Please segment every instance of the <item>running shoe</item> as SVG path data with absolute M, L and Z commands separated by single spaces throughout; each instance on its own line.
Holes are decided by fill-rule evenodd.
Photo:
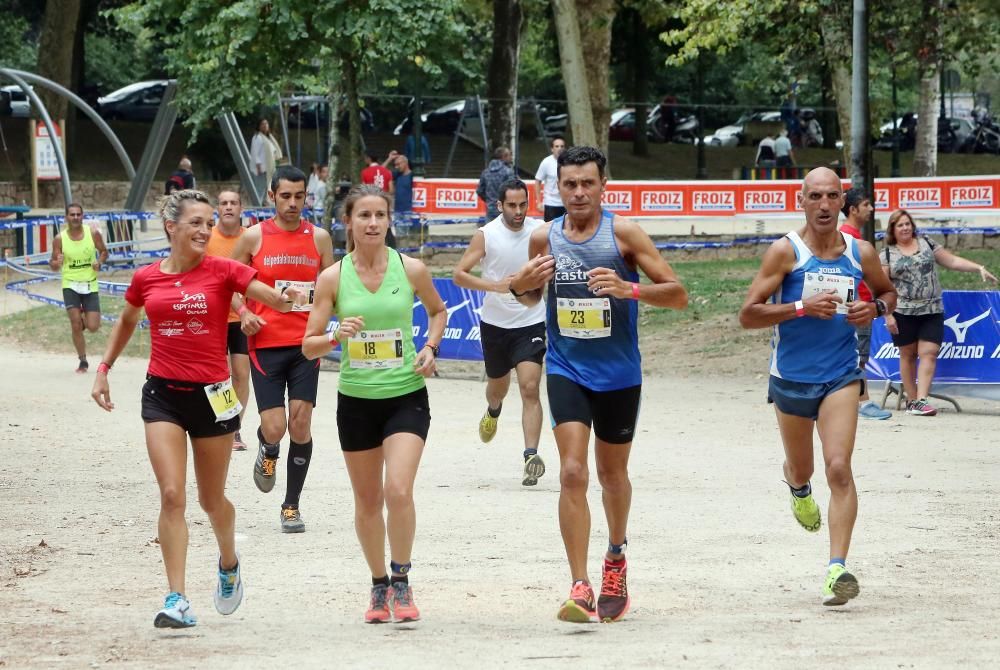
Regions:
M 368 609 L 365 614 L 365 622 L 373 624 L 380 623 L 388 623 L 392 621 L 392 613 L 389 606 L 389 587 L 383 584 L 372 585 L 370 604 Z
M 890 411 L 881 408 L 872 401 L 869 400 L 859 407 L 858 411 L 858 415 L 864 418 L 876 420 L 885 420 L 891 418 L 892 414 Z
M 573 584 L 569 599 L 564 602 L 557 615 L 558 620 L 575 623 L 593 623 L 598 620 L 593 589 L 589 583 L 582 581 L 578 581 Z
M 389 603 L 394 621 L 398 623 L 418 621 L 420 617 L 419 611 L 414 602 L 412 590 L 408 583 L 402 582 L 395 582 L 390 585 L 389 590 Z
M 281 531 L 284 533 L 301 533 L 305 531 L 305 525 L 299 510 L 297 507 L 282 507 L 280 516 L 281 522 Z
M 935 416 L 938 410 L 927 402 L 927 398 L 923 398 L 912 401 L 907 404 L 907 413 L 912 415 L 925 416 Z
M 236 431 L 234 436 L 233 451 L 247 451 L 247 445 L 242 439 L 239 431 Z
M 172 592 L 166 596 L 163 609 L 158 612 L 154 620 L 154 626 L 158 628 L 184 628 L 196 625 L 197 619 L 191 610 L 190 603 L 182 593 Z
M 89 366 L 88 361 L 84 359 L 79 359 L 78 366 L 75 372 L 78 374 L 84 374 L 88 372 Z
M 544 475 L 545 471 L 545 465 L 541 457 L 536 452 L 526 457 L 524 461 L 524 465 L 522 481 L 522 486 L 534 486 L 538 484 L 538 479 Z
M 239 560 L 237 558 L 237 565 L 231 569 L 222 569 L 220 557 L 220 565 L 218 569 L 218 583 L 214 595 L 214 604 L 217 611 L 223 615 L 229 615 L 236 611 L 242 602 L 244 591 L 241 577 Z
M 498 417 L 492 417 L 487 409 L 479 423 L 479 435 L 483 443 L 487 443 L 491 441 L 496 434 L 498 422 Z
M 842 565 L 835 563 L 829 567 L 823 591 L 822 603 L 826 606 L 836 606 L 843 605 L 859 595 L 860 589 L 857 579 Z
M 261 445 L 254 465 L 253 478 L 256 485 L 259 490 L 266 493 L 271 491 L 275 484 L 276 465 L 278 457 L 271 457 L 266 454 L 263 444 Z
M 791 500 L 791 507 L 794 517 L 803 528 L 810 532 L 816 532 L 820 530 L 821 524 L 821 514 L 819 508 L 811 494 L 803 498 L 790 494 Z
M 603 622 L 607 623 L 620 621 L 628 611 L 630 604 L 626 580 L 627 566 L 624 556 L 620 561 L 613 562 L 605 559 L 603 564 L 601 589 L 597 604 L 598 619 Z

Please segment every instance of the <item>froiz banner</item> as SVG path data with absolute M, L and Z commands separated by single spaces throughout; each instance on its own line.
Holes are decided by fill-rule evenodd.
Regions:
M 944 339 L 939 353 L 933 389 L 939 389 L 946 385 L 1000 385 L 1000 293 L 993 291 L 944 291 L 943 296 L 945 322 Z M 899 353 L 893 342 L 882 318 L 873 322 L 871 351 L 867 372 L 868 379 L 900 382 Z
M 440 344 L 440 358 L 446 359 L 479 361 L 483 359 L 480 337 L 480 316 L 484 295 L 482 291 L 466 289 L 456 286 L 451 279 L 437 278 L 432 280 L 446 307 L 448 319 L 443 339 Z M 420 300 L 416 298 L 413 305 L 413 334 L 415 347 L 419 351 L 427 341 L 428 316 Z M 331 352 L 331 357 L 339 360 L 340 348 Z M 336 318 L 330 321 L 329 331 L 336 326 Z

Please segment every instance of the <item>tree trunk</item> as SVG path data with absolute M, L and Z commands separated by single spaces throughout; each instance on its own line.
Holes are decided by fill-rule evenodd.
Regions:
M 68 88 L 72 87 L 72 74 L 74 46 L 81 6 L 80 0 L 47 0 L 39 40 L 37 73 Z M 67 118 L 67 103 L 61 96 L 38 87 L 36 91 L 54 121 Z M 35 114 L 37 119 L 41 115 Z
M 521 0 L 494 0 L 492 55 L 488 66 L 487 85 L 487 95 L 490 110 L 488 136 L 491 151 L 505 144 L 517 156 L 516 143 L 517 97 L 520 39 L 523 16 Z
M 913 166 L 914 177 L 936 176 L 937 162 L 937 134 L 940 100 L 941 36 L 942 0 L 923 0 L 917 57 L 920 82 L 919 89 L 918 120 L 914 151 Z
M 614 0 L 576 0 L 580 30 L 581 45 L 585 67 L 589 81 L 588 89 L 596 141 L 595 146 L 608 155 L 608 137 L 611 111 L 610 104 L 610 58 L 612 25 L 616 10 Z
M 575 0 L 552 0 L 560 57 L 560 63 L 564 81 L 569 112 L 570 128 L 573 144 L 595 146 L 597 142 L 588 81 L 589 76 L 584 59 L 576 4 Z
M 851 108 L 851 18 L 850 3 L 841 3 L 847 6 L 846 17 L 837 16 L 820 22 L 821 33 L 823 38 L 825 58 L 830 68 L 830 74 L 837 112 L 838 125 L 843 145 L 843 163 L 850 166 Z
M 348 153 L 346 157 L 346 167 L 351 182 L 356 184 L 359 180 L 362 167 L 361 153 L 362 148 L 357 79 L 357 71 L 356 64 L 352 58 L 345 56 L 342 63 L 344 88 L 348 115 Z M 331 118 L 331 123 L 336 122 Z
M 631 95 L 635 105 L 635 132 L 632 149 L 633 155 L 641 157 L 649 157 L 649 146 L 647 130 L 649 72 L 647 46 L 647 29 L 641 14 L 636 9 L 630 9 L 631 39 L 628 51 L 629 57 L 629 68 L 631 72 Z
M 329 232 L 336 213 L 333 208 L 340 179 L 339 152 L 340 148 L 338 125 L 341 96 L 343 92 L 341 88 L 341 79 L 337 76 L 332 76 L 329 81 L 327 95 L 327 103 L 329 108 L 328 149 L 327 164 L 329 169 L 327 181 L 326 195 L 323 205 L 324 209 L 323 224 Z

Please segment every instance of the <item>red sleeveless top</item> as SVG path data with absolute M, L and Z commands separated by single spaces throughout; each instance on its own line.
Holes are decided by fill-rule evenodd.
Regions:
M 276 224 L 273 219 L 267 219 L 260 224 L 262 238 L 259 252 L 252 257 L 250 266 L 258 271 L 257 279 L 279 290 L 291 284 L 309 293 L 309 305 L 303 310 L 281 313 L 260 302 L 248 300 L 248 306 L 257 315 L 267 322 L 257 334 L 248 337 L 249 350 L 301 345 L 312 304 L 312 294 L 321 264 L 321 257 L 316 247 L 313 224 L 301 219 L 299 225 L 294 231 L 286 231 Z

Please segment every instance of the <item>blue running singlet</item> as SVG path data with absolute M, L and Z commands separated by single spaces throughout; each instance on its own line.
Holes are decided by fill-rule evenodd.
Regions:
M 642 380 L 637 328 L 638 304 L 635 300 L 596 296 L 588 288 L 588 270 L 599 267 L 611 269 L 626 281 L 638 282 L 638 273 L 629 268 L 621 254 L 615 239 L 612 213 L 604 211 L 598 228 L 592 237 L 582 242 L 572 242 L 566 238 L 563 230 L 564 216 L 552 221 L 549 233 L 550 252 L 556 260 L 555 274 L 548 287 L 546 313 L 548 344 L 547 373 L 564 376 L 593 391 L 612 391 L 639 385 Z

